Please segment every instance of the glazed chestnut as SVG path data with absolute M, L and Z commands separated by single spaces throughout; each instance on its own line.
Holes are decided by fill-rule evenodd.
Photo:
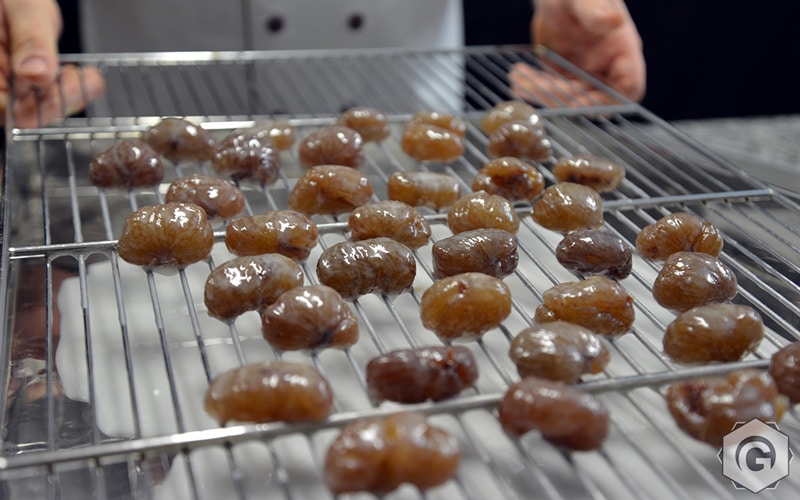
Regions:
M 393 239 L 411 248 L 418 248 L 427 244 L 430 238 L 431 232 L 430 226 L 424 217 L 413 207 L 401 201 L 389 200 L 383 200 L 378 202 L 363 205 L 353 210 L 348 219 L 348 225 L 353 240 L 363 240 L 382 236 Z
M 253 180 L 263 185 L 271 185 L 277 181 L 281 165 L 280 153 L 267 134 L 249 129 L 245 130 L 234 131 L 219 142 L 212 159 L 212 166 L 217 174 L 237 181 L 248 180 Z
M 447 224 L 453 233 L 458 233 L 475 229 L 486 228 L 501 229 L 513 234 L 517 233 L 520 221 L 512 203 L 504 197 L 490 194 L 484 191 L 479 191 L 465 195 L 454 203 L 450 208 L 447 215 Z
M 196 174 L 191 176 L 175 180 L 170 185 L 165 196 L 165 202 L 182 202 L 193 203 L 204 208 L 209 218 L 221 218 L 228 219 L 242 212 L 245 205 L 245 199 L 240 189 L 230 182 L 214 177 Z
M 600 447 L 608 434 L 609 424 L 609 414 L 604 405 L 593 396 L 563 382 L 547 380 L 534 377 L 527 377 L 509 387 L 499 405 L 499 420 L 504 430 L 513 436 L 520 436 L 532 430 L 538 430 L 545 439 L 559 446 L 576 451 L 590 451 Z
M 280 119 L 275 119 L 262 122 L 257 122 L 251 127 L 242 130 L 263 139 L 269 139 L 276 148 L 281 151 L 285 151 L 292 147 L 295 141 L 296 135 L 294 127 L 288 120 Z
M 544 176 L 530 164 L 518 158 L 510 157 L 502 157 L 490 160 L 484 164 L 473 180 L 472 187 L 473 191 L 484 191 L 488 193 L 501 196 L 513 202 L 518 201 L 531 202 L 544 190 Z
M 535 108 L 526 102 L 518 100 L 500 101 L 491 108 L 483 119 L 481 123 L 483 131 L 489 136 L 493 133 L 503 124 L 514 121 L 523 121 L 535 126 L 542 124 L 542 118 L 540 112 Z
M 406 125 L 411 126 L 419 124 L 425 124 L 445 129 L 462 138 L 466 135 L 466 124 L 463 119 L 451 114 L 443 112 L 428 110 L 422 110 L 414 113 Z
M 532 124 L 528 121 L 518 120 L 505 123 L 499 126 L 494 132 L 489 135 L 487 150 L 489 156 L 494 158 L 505 157 L 516 157 L 524 160 L 537 161 L 545 161 L 550 158 L 552 150 L 552 144 L 542 124 Z
M 359 171 L 350 167 L 338 165 L 321 165 L 309 168 L 298 180 L 290 192 L 288 203 L 291 209 L 307 215 L 322 214 L 340 214 L 350 212 L 357 207 L 369 202 L 373 194 L 372 186 L 368 178 Z
M 438 210 L 452 206 L 461 196 L 461 189 L 458 181 L 455 177 L 445 174 L 420 171 L 393 172 L 388 181 L 387 188 L 389 199 L 404 202 L 411 206 L 418 207 L 427 207 Z
M 359 335 L 357 319 L 339 294 L 332 288 L 322 285 L 311 285 L 292 288 L 282 294 L 273 302 L 262 310 L 262 336 L 274 348 L 287 351 L 298 350 L 309 350 L 329 348 L 346 348 L 356 343 Z
M 610 355 L 603 339 L 587 328 L 568 322 L 557 320 L 550 322 L 537 324 L 523 330 L 513 338 L 509 352 L 510 357 L 516 366 L 521 377 L 531 376 L 573 384 L 579 381 L 582 375 L 600 373 L 610 362 Z
M 422 294 L 420 305 L 420 314 L 423 326 L 433 331 L 441 339 L 447 341 L 459 339 L 470 340 L 479 338 L 487 331 L 498 326 L 511 312 L 511 295 L 509 286 L 500 279 L 482 273 L 470 272 L 443 278 L 437 281 Z
M 723 445 L 723 437 L 734 429 L 735 424 L 757 418 L 765 422 L 777 422 L 781 420 L 788 406 L 788 399 L 779 393 L 776 383 L 766 371 L 754 370 L 736 370 L 724 376 L 707 377 L 687 380 L 675 383 L 669 386 L 666 393 L 667 406 L 678 427 L 694 438 L 718 449 Z
M 416 276 L 416 260 L 411 250 L 404 245 L 392 239 L 384 237 L 378 237 L 360 241 L 337 243 L 324 250 L 317 262 L 316 270 L 320 282 L 336 290 L 346 299 L 355 299 L 362 295 L 376 293 L 392 296 L 405 292 L 411 287 Z
M 565 233 L 575 230 L 597 228 L 603 223 L 603 217 L 602 198 L 594 189 L 577 183 L 563 182 L 551 186 L 545 189 L 542 195 L 535 203 L 533 207 L 533 220 L 549 230 Z
M 483 228 L 462 232 L 438 241 L 432 246 L 433 277 L 437 279 L 467 272 L 481 272 L 498 278 L 502 278 L 514 272 L 517 267 L 519 258 L 516 237 L 507 231 L 501 229 Z
M 757 349 L 764 335 L 763 321 L 757 311 L 748 306 L 725 303 L 723 304 L 710 304 L 696 307 L 682 313 L 668 325 L 663 340 L 664 352 L 676 361 L 683 363 L 714 362 L 731 362 L 740 360 Z
M 781 393 L 788 397 L 792 404 L 800 403 L 800 342 L 796 341 L 783 347 L 771 356 L 769 368 L 769 372 L 775 381 Z
M 172 266 L 181 267 L 206 259 L 210 253 L 214 242 L 213 230 L 206 213 L 200 206 L 189 203 L 172 202 L 163 204 L 141 207 L 126 218 L 117 246 L 119 257 L 129 263 L 146 267 Z
M 645 226 L 637 236 L 636 245 L 638 252 L 644 257 L 657 260 L 664 260 L 674 253 L 681 251 L 692 251 L 705 253 L 715 257 L 719 256 L 723 247 L 723 239 L 715 226 L 694 214 L 683 212 L 677 212 L 663 217 L 652 224 Z
M 701 305 L 730 301 L 737 293 L 737 278 L 731 269 L 713 256 L 704 253 L 694 252 L 676 252 L 669 256 L 656 278 L 653 285 L 653 295 L 656 301 L 665 308 L 681 312 Z
M 204 402 L 206 411 L 223 426 L 230 421 L 263 423 L 276 421 L 291 422 L 317 422 L 325 419 L 330 414 L 333 404 L 333 392 L 327 380 L 313 367 L 297 363 L 281 362 L 251 364 L 227 371 L 214 378 L 206 392 Z
M 158 185 L 164 177 L 163 165 L 159 154 L 145 142 L 136 140 L 128 140 L 119 142 L 95 156 L 89 166 L 89 180 L 96 186 L 103 188 L 127 188 L 150 187 Z
M 401 403 L 419 403 L 430 400 L 437 401 L 453 397 L 465 389 L 473 386 L 478 377 L 477 364 L 470 350 L 463 346 L 427 346 L 416 348 L 395 350 L 370 360 L 366 368 L 366 377 L 369 396 L 374 401 L 388 400 Z
M 209 275 L 206 281 L 204 291 L 204 301 L 209 315 L 221 320 L 232 319 L 247 311 L 258 310 L 272 303 L 284 292 L 302 285 L 304 280 L 303 272 L 299 265 L 287 257 L 275 253 L 234 258 L 216 267 Z
M 572 182 L 588 186 L 601 193 L 615 190 L 625 177 L 625 171 L 623 167 L 610 159 L 588 154 L 561 157 L 553 166 L 552 172 L 557 182 Z
M 461 136 L 449 129 L 425 123 L 409 123 L 404 128 L 401 140 L 401 147 L 404 153 L 419 162 L 434 162 L 449 163 L 460 157 L 464 152 L 464 144 Z
M 178 163 L 186 161 L 196 161 L 201 162 L 211 160 L 215 150 L 215 140 L 211 133 L 191 121 L 182 118 L 172 117 L 167 117 L 162 119 L 156 124 L 146 129 L 143 134 L 142 139 L 161 155 L 174 163 Z
M 387 115 L 380 110 L 370 107 L 360 106 L 350 108 L 343 112 L 339 117 L 337 121 L 337 125 L 345 126 L 356 131 L 362 138 L 366 142 L 379 142 L 389 137 L 391 130 Z
M 599 229 L 583 229 L 569 232 L 557 245 L 555 254 L 558 262 L 566 268 L 584 275 L 601 275 L 616 279 L 624 279 L 629 275 L 632 269 L 632 248 L 621 238 L 609 232 Z
M 231 253 L 241 256 L 269 253 L 279 253 L 297 261 L 305 261 L 318 241 L 318 229 L 316 223 L 301 213 L 291 210 L 275 210 L 234 219 L 227 225 L 225 239 L 226 246 Z
M 560 283 L 546 290 L 542 295 L 542 304 L 536 308 L 534 320 L 541 323 L 557 320 L 563 320 L 583 326 L 605 337 L 612 338 L 617 337 L 627 332 L 633 324 L 635 316 L 633 305 L 633 299 L 625 289 L 615 281 L 602 276 L 593 276 L 580 281 Z
M 461 451 L 457 439 L 446 431 L 429 423 L 424 415 L 414 412 L 404 412 L 382 418 L 371 418 L 359 420 L 346 426 L 331 444 L 325 457 L 324 466 L 325 483 L 334 494 L 365 492 L 380 496 L 395 490 L 403 483 L 410 483 L 422 492 L 445 483 L 455 475 L 460 461 Z
M 363 146 L 363 140 L 360 134 L 351 128 L 337 125 L 322 128 L 310 134 L 299 143 L 298 150 L 298 155 L 300 163 L 303 167 L 308 168 L 319 165 L 340 165 L 354 168 L 358 168 L 364 163 Z

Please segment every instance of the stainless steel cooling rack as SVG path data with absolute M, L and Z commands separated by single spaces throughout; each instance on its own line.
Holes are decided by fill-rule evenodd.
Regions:
M 170 274 L 148 273 L 120 261 L 114 249 L 125 216 L 137 207 L 162 200 L 167 184 L 178 177 L 211 170 L 204 164 L 175 164 L 158 188 L 125 192 L 95 189 L 87 179 L 87 166 L 94 155 L 122 138 L 135 137 L 163 116 L 185 116 L 219 135 L 270 116 L 290 119 L 300 137 L 333 121 L 340 110 L 355 104 L 377 106 L 391 116 L 394 132 L 384 143 L 367 145 L 364 171 L 375 186 L 375 199 L 386 198 L 385 183 L 393 171 L 408 169 L 440 170 L 460 179 L 465 190 L 486 159 L 486 139 L 478 124 L 488 106 L 512 97 L 506 73 L 515 62 L 533 64 L 557 79 L 565 70 L 591 81 L 551 53 L 504 46 L 441 52 L 403 51 L 82 55 L 66 61 L 99 67 L 108 82 L 108 94 L 88 107 L 85 114 L 27 131 L 8 126 L 3 192 L 2 253 L 1 415 L 0 498 L 326 498 L 320 465 L 337 428 L 357 418 L 401 410 L 395 405 L 372 406 L 364 391 L 364 366 L 371 357 L 394 348 L 439 342 L 418 320 L 420 293 L 432 283 L 430 245 L 415 252 L 420 268 L 413 291 L 393 300 L 371 295 L 351 303 L 361 326 L 361 340 L 349 350 L 283 354 L 273 351 L 260 336 L 258 313 L 248 313 L 228 325 L 206 316 L 201 291 L 209 270 L 229 257 L 222 243 L 222 225 L 210 260 Z M 673 315 L 652 301 L 651 285 L 659 268 L 651 262 L 635 256 L 633 274 L 622 282 L 635 298 L 637 320 L 632 331 L 612 343 L 612 362 L 603 374 L 586 378 L 583 387 L 599 395 L 612 411 L 612 432 L 601 451 L 565 454 L 533 434 L 516 441 L 503 434 L 492 412 L 506 386 L 518 377 L 506 354 L 511 337 L 528 325 L 546 287 L 577 278 L 558 264 L 552 252 L 561 237 L 536 225 L 523 205 L 519 271 L 506 279 L 515 298 L 511 317 L 471 345 L 482 369 L 477 387 L 448 402 L 413 406 L 458 436 L 465 454 L 457 476 L 445 486 L 423 494 L 405 486 L 390 498 L 735 498 L 751 494 L 737 490 L 723 474 L 715 450 L 684 435 L 669 417 L 662 394 L 669 381 L 746 366 L 763 367 L 776 349 L 800 337 L 800 209 L 796 202 L 730 164 L 637 105 L 616 96 L 616 105 L 567 107 L 565 95 L 550 94 L 544 114 L 555 157 L 537 166 L 549 181 L 553 159 L 569 153 L 588 152 L 611 157 L 625 166 L 627 175 L 619 189 L 605 196 L 605 227 L 632 243 L 641 227 L 677 209 L 698 213 L 721 229 L 726 242 L 722 260 L 736 272 L 740 287 L 736 302 L 751 305 L 761 312 L 769 332 L 757 353 L 740 363 L 697 367 L 677 366 L 662 353 L 660 337 Z M 323 425 L 236 425 L 220 429 L 202 410 L 202 395 L 211 377 L 238 364 L 279 357 L 315 364 L 331 381 L 336 393 L 336 412 Z M 447 165 L 419 165 L 402 153 L 398 141 L 403 122 L 418 109 L 443 110 L 461 114 L 469 124 L 465 156 Z M 288 192 L 301 171 L 294 152 L 286 152 L 279 182 L 267 187 L 244 184 L 248 214 L 286 206 Z M 304 266 L 308 282 L 316 282 L 315 263 L 322 248 L 348 237 L 343 221 L 320 217 L 321 243 Z M 796 498 L 800 490 L 800 476 L 793 472 L 763 497 Z M 780 424 L 797 455 L 800 423 L 793 409 Z M 441 214 L 429 213 L 436 239 L 449 235 Z

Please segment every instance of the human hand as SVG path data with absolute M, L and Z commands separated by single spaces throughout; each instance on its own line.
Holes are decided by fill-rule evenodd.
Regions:
M 646 82 L 646 73 L 641 38 L 623 0 L 534 0 L 534 14 L 532 22 L 533 43 L 546 47 L 577 66 L 631 100 L 638 101 L 644 97 Z M 579 106 L 605 104 L 612 104 L 615 100 L 606 93 L 581 80 L 568 75 L 566 80 L 523 63 L 516 63 L 509 73 L 512 89 L 520 98 L 548 105 L 562 105 Z
M 6 111 L 11 100 L 11 78 L 14 78 L 14 125 L 23 128 L 41 126 L 79 111 L 105 91 L 105 83 L 97 68 L 69 65 L 59 66 L 57 43 L 62 27 L 62 20 L 60 10 L 55 0 L 0 0 L 0 124 L 6 120 Z

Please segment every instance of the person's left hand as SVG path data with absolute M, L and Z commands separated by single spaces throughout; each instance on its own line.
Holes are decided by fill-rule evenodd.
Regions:
M 532 36 L 534 43 L 544 46 L 563 57 L 631 100 L 638 101 L 644 97 L 646 82 L 646 72 L 641 39 L 623 0 L 535 0 L 532 24 Z M 615 101 L 607 93 L 597 89 L 578 78 L 561 78 L 523 63 L 517 63 L 509 73 L 512 89 L 520 98 L 548 105 L 572 106 L 610 104 Z

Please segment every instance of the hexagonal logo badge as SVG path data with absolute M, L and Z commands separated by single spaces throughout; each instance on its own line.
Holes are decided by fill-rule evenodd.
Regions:
M 735 488 L 748 490 L 753 493 L 758 493 L 763 490 L 776 488 L 779 481 L 789 475 L 789 465 L 793 457 L 788 436 L 780 431 L 777 425 L 773 422 L 766 423 L 758 419 L 753 419 L 745 423 L 737 423 L 732 431 L 723 437 L 723 446 L 718 455 L 721 462 L 723 475 L 731 480 Z

